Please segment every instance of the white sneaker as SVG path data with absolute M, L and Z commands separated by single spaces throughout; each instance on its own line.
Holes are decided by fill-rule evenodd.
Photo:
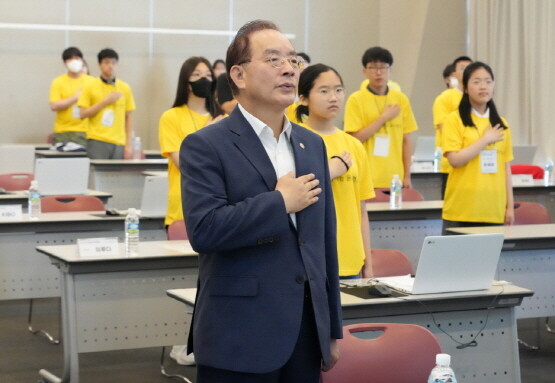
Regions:
M 170 354 L 169 353 L 170 358 L 174 359 L 178 364 L 183 365 L 195 365 L 194 353 L 187 355 L 187 346 L 185 345 L 177 345 L 172 347 Z

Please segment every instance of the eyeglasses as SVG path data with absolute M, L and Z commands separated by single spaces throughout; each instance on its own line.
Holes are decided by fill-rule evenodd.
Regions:
M 373 72 L 384 72 L 389 70 L 391 66 L 387 65 L 381 66 L 370 65 L 365 68 Z
M 266 57 L 263 61 L 270 64 L 273 68 L 279 69 L 283 67 L 287 61 L 293 69 L 300 69 L 304 68 L 305 63 L 303 59 L 299 56 L 291 56 L 287 57 L 278 55 L 271 55 Z M 240 65 L 249 63 L 252 60 L 248 60 L 238 64 Z

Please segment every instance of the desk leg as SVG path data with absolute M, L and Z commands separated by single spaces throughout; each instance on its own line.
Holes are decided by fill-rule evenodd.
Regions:
M 67 337 L 68 353 L 64 352 L 66 361 L 69 360 L 69 371 L 64 372 L 64 378 L 67 372 L 70 378 L 69 381 L 72 383 L 79 383 L 79 366 L 77 330 L 76 317 L 76 307 L 75 284 L 75 274 L 65 274 L 65 290 L 62 296 L 67 298 L 66 306 L 67 314 L 65 327 L 67 332 Z

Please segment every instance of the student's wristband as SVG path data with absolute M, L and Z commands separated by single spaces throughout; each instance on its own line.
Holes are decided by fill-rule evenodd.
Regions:
M 336 158 L 338 159 L 343 163 L 347 170 L 348 171 L 350 167 L 346 162 L 344 159 L 339 156 L 336 155 L 331 157 L 332 158 Z

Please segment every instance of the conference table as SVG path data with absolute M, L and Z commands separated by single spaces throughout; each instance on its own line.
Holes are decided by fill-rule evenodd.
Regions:
M 489 290 L 379 298 L 364 295 L 368 288 L 342 288 L 341 299 L 344 325 L 359 323 L 407 323 L 420 325 L 428 329 L 438 338 L 443 352 L 450 354 L 456 375 L 459 381 L 469 383 L 493 382 L 498 383 L 520 383 L 520 370 L 515 313 L 515 308 L 522 302 L 523 298 L 532 296 L 533 292 L 509 283 L 495 282 Z M 196 288 L 168 290 L 167 295 L 189 306 L 194 307 Z M 464 343 L 470 342 L 476 337 L 477 345 L 459 349 L 457 342 Z
M 65 212 L 61 213 L 42 213 L 38 219 L 30 219 L 25 213 L 20 221 L 0 220 L 0 300 L 60 297 L 59 275 L 58 271 L 47 259 L 36 252 L 35 246 L 67 244 L 75 243 L 77 239 L 86 238 L 118 237 L 122 242 L 124 234 L 124 216 L 108 216 L 101 212 Z M 145 241 L 163 240 L 167 238 L 163 218 L 141 218 L 140 240 Z
M 143 173 L 146 171 L 167 171 L 168 158 L 164 159 L 124 160 L 91 160 L 90 165 L 90 170 L 89 187 L 93 189 L 106 191 L 112 193 L 114 197 L 108 202 L 108 207 L 117 209 L 140 208 L 141 200 L 145 177 Z M 161 196 L 161 198 L 166 198 L 166 196 Z
M 84 157 L 88 156 L 86 151 L 70 152 L 65 152 L 54 150 L 48 149 L 50 148 L 45 149 L 41 148 L 36 150 L 35 153 L 36 158 L 63 158 Z M 148 150 L 143 150 L 143 154 L 145 155 L 145 159 L 162 159 L 162 157 L 159 150 L 150 150 L 146 149 Z
M 368 202 L 366 205 L 371 231 L 371 244 L 372 248 L 396 249 L 401 251 L 406 254 L 413 264 L 416 269 L 423 241 L 426 236 L 441 235 L 442 229 L 442 221 L 441 217 L 443 201 L 439 200 L 431 201 L 403 201 L 401 209 L 390 209 L 389 203 L 383 202 Z
M 8 191 L 0 195 L 0 205 L 22 205 L 22 210 L 26 213 L 28 206 L 28 190 L 22 190 L 20 191 Z M 110 193 L 94 190 L 87 190 L 86 195 L 94 196 L 98 198 L 107 206 L 109 200 L 113 195 Z
M 152 241 L 140 242 L 138 255 L 130 257 L 125 255 L 124 244 L 119 244 L 119 255 L 81 257 L 77 245 L 38 246 L 37 250 L 45 260 L 50 260 L 57 270 L 61 281 L 62 311 L 62 326 L 64 355 L 63 382 L 79 383 L 79 353 L 174 345 L 186 343 L 189 326 L 189 317 L 183 314 L 183 305 L 166 297 L 166 290 L 196 286 L 198 271 L 198 256 L 192 249 L 187 241 Z M 60 382 L 59 378 L 42 369 L 39 374 L 45 381 Z
M 496 276 L 497 279 L 509 281 L 534 291 L 534 297 L 526 298 L 516 312 L 518 319 L 525 318 L 534 318 L 555 316 L 555 224 L 538 225 L 489 226 L 485 227 L 452 228 L 447 231 L 457 234 L 477 234 L 500 233 L 504 234 L 505 238 Z

